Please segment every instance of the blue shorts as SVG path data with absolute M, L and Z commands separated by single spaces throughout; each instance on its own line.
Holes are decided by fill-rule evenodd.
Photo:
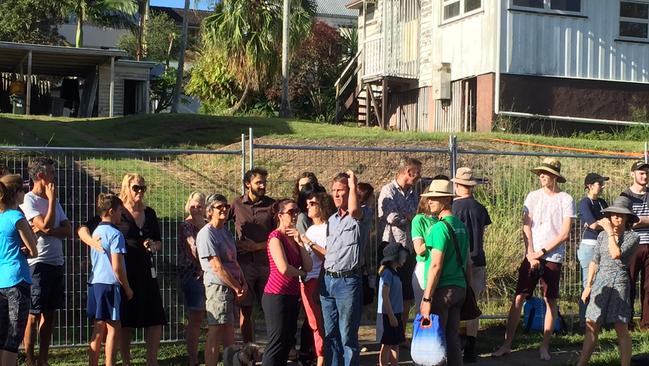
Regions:
M 120 308 L 121 300 L 120 285 L 116 285 L 102 284 L 98 283 L 96 284 L 88 284 L 87 315 L 89 319 L 95 320 L 120 321 Z
M 206 300 L 205 289 L 202 278 L 197 279 L 193 278 L 189 278 L 182 282 L 182 287 L 184 298 L 184 304 L 186 309 L 191 310 L 205 310 L 205 304 Z
M 39 314 L 43 311 L 54 310 L 63 308 L 65 296 L 65 290 L 64 267 L 42 263 L 37 263 L 29 267 L 32 279 L 31 294 L 31 305 L 30 314 Z

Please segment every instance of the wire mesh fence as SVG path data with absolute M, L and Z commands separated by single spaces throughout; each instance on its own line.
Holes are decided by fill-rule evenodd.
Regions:
M 62 149 L 58 148 L 42 149 L 0 147 L 0 163 L 10 171 L 28 178 L 28 162 L 36 156 L 47 156 L 55 161 L 56 175 L 59 200 L 75 231 L 79 226 L 95 215 L 95 199 L 101 191 L 119 193 L 123 176 L 130 172 L 137 172 L 145 178 L 148 188 L 145 199 L 146 204 L 156 211 L 161 226 L 163 249 L 154 255 L 163 302 L 169 324 L 163 328 L 163 340 L 169 341 L 183 339 L 184 306 L 177 279 L 178 225 L 185 218 L 184 205 L 191 191 L 198 191 L 223 194 L 229 198 L 241 193 L 241 151 L 192 151 L 95 149 Z M 53 346 L 86 344 L 91 331 L 86 313 L 87 283 L 90 264 L 88 247 L 75 238 L 64 240 L 65 270 L 65 307 L 57 312 L 56 327 L 53 333 Z M 136 341 L 144 339 L 140 329 L 135 335 Z
M 377 197 L 382 186 L 394 179 L 400 158 L 407 155 L 423 162 L 422 181 L 417 190 L 422 191 L 433 176 L 440 174 L 451 175 L 456 166 L 470 166 L 477 176 L 486 178 L 487 183 L 476 187 L 475 196 L 489 210 L 493 223 L 487 231 L 485 247 L 487 254 L 488 291 L 481 304 L 486 316 L 499 316 L 505 313 L 516 283 L 516 270 L 524 255 L 521 226 L 522 205 L 527 193 L 539 188 L 538 179 L 530 171 L 543 157 L 555 156 L 560 159 L 567 182 L 561 186 L 578 202 L 584 194 L 583 177 L 591 170 L 610 177 L 603 197 L 609 202 L 629 185 L 629 168 L 631 157 L 565 154 L 538 152 L 464 150 L 451 142 L 450 148 L 416 149 L 396 147 L 300 146 L 242 143 L 242 150 L 144 150 L 0 147 L 0 161 L 9 171 L 28 176 L 27 165 L 32 157 L 44 155 L 54 158 L 56 165 L 59 199 L 76 233 L 76 228 L 94 214 L 96 197 L 101 192 L 119 192 L 124 173 L 137 172 L 147 180 L 146 204 L 156 210 L 162 229 L 163 249 L 155 257 L 164 306 L 169 322 L 163 329 L 163 341 L 182 340 L 185 318 L 181 291 L 177 280 L 178 224 L 185 218 L 184 205 L 190 192 L 219 193 L 232 198 L 242 193 L 242 171 L 250 167 L 246 164 L 246 154 L 255 166 L 266 168 L 269 172 L 267 192 L 273 198 L 292 197 L 296 179 L 304 171 L 314 172 L 328 190 L 332 176 L 352 168 L 359 176 L 359 180 L 373 185 Z M 67 239 L 65 243 L 66 307 L 58 312 L 53 344 L 60 346 L 86 344 L 90 330 L 85 310 L 88 272 L 89 268 L 88 248 L 76 239 Z M 576 249 L 581 236 L 581 224 L 576 220 L 571 231 L 561 283 L 562 312 L 577 312 L 577 299 L 580 293 L 580 268 L 576 261 Z M 376 268 L 377 249 L 380 241 L 376 234 L 377 216 L 365 259 L 369 269 Z M 142 340 L 143 334 L 139 332 L 136 340 Z

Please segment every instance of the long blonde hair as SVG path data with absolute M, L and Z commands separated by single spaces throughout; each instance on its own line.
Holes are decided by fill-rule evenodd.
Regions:
M 131 194 L 131 190 L 130 185 L 132 181 L 136 180 L 142 182 L 142 186 L 146 184 L 145 180 L 142 176 L 137 173 L 127 173 L 124 177 L 121 184 L 121 188 L 120 192 L 119 197 L 125 205 L 127 204 L 132 205 Z M 142 200 L 140 205 L 144 206 L 144 202 Z

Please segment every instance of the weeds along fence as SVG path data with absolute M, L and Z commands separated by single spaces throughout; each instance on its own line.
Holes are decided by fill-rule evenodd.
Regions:
M 487 231 L 486 239 L 488 290 L 481 302 L 486 317 L 499 317 L 505 314 L 515 286 L 517 268 L 524 254 L 521 226 L 522 205 L 527 192 L 538 188 L 538 179 L 529 170 L 547 156 L 559 157 L 567 182 L 561 186 L 577 201 L 583 196 L 583 177 L 592 170 L 611 177 L 603 197 L 609 201 L 619 194 L 629 183 L 629 168 L 632 157 L 511 151 L 483 151 L 463 149 L 451 138 L 448 147 L 430 148 L 272 145 L 254 143 L 254 139 L 242 137 L 241 147 L 230 150 L 188 150 L 0 147 L 0 163 L 11 171 L 28 178 L 27 164 L 33 157 L 45 155 L 56 161 L 59 200 L 75 229 L 94 214 L 96 197 L 101 192 L 118 192 L 125 172 L 138 172 L 147 180 L 146 204 L 156 210 L 162 228 L 163 250 L 155 256 L 163 301 L 169 322 L 163 331 L 163 339 L 168 342 L 183 339 L 185 314 L 180 287 L 177 280 L 178 224 L 185 218 L 184 205 L 190 192 L 197 190 L 207 193 L 218 192 L 232 198 L 242 193 L 242 173 L 252 166 L 265 167 L 270 173 L 267 193 L 274 198 L 291 197 L 297 176 L 304 171 L 313 171 L 327 188 L 335 173 L 351 169 L 358 173 L 360 180 L 374 185 L 376 197 L 382 186 L 394 178 L 399 159 L 406 155 L 423 161 L 422 184 L 416 189 L 423 190 L 432 177 L 439 174 L 451 175 L 457 166 L 469 166 L 488 182 L 476 188 L 475 195 L 489 210 L 493 223 Z M 86 286 L 89 267 L 88 248 L 76 239 L 65 240 L 66 307 L 58 312 L 53 344 L 59 346 L 86 345 L 91 330 L 86 315 Z M 577 219 L 571 231 L 561 285 L 562 313 L 577 312 L 577 299 L 580 294 L 580 271 L 576 259 L 576 250 L 581 234 L 581 225 Z M 375 268 L 379 239 L 374 228 L 366 255 L 366 262 L 370 269 Z M 143 335 L 140 330 L 135 336 L 142 341 Z

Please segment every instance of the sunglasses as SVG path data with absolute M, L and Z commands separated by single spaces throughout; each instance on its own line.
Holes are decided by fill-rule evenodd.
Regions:
M 147 186 L 145 185 L 133 185 L 132 187 L 131 185 L 131 190 L 136 193 L 142 193 L 146 192 L 147 188 Z
M 295 209 L 290 209 L 284 212 L 281 213 L 284 214 L 288 214 L 292 216 L 295 216 L 299 214 L 300 212 L 301 211 L 297 208 L 293 208 Z
M 230 209 L 231 205 L 227 204 L 219 204 L 221 205 L 216 205 L 212 206 L 212 209 L 221 210 L 226 210 Z

